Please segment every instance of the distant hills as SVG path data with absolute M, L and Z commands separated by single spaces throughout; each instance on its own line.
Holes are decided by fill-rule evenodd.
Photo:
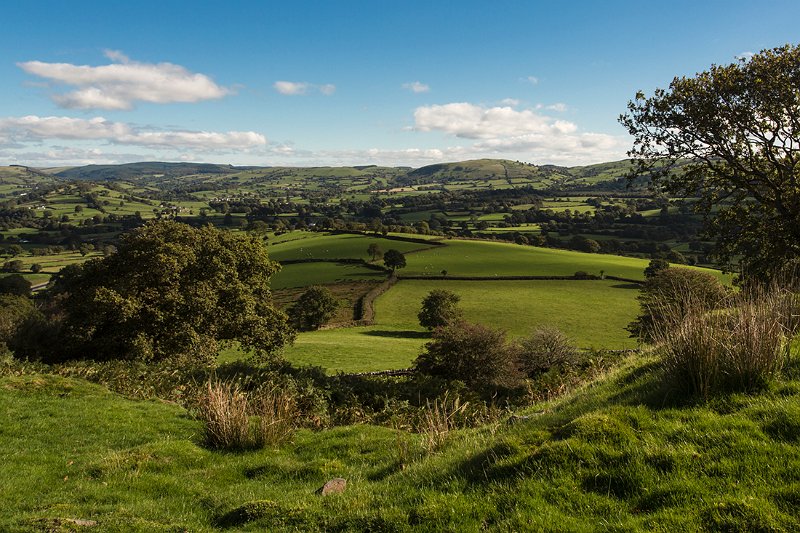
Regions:
M 240 167 L 228 165 L 200 163 L 158 162 L 142 162 L 113 165 L 92 165 L 43 169 L 22 166 L 0 167 L 0 177 L 17 177 L 51 176 L 68 180 L 84 180 L 96 182 L 142 180 L 152 181 L 167 180 L 189 176 L 212 175 L 222 176 L 245 172 L 281 176 L 294 175 L 310 178 L 360 177 L 370 175 L 379 175 L 393 178 L 398 184 L 419 185 L 430 183 L 443 183 L 493 179 L 524 182 L 548 182 L 554 185 L 569 182 L 592 184 L 599 181 L 612 180 L 625 176 L 631 168 L 630 162 L 625 160 L 585 166 L 567 167 L 552 165 L 537 165 L 516 161 L 497 159 L 481 159 L 430 165 L 414 169 L 409 167 L 383 167 L 372 165 L 337 167 Z

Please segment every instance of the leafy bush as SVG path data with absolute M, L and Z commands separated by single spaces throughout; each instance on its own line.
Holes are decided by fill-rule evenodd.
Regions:
M 487 327 L 481 324 L 458 321 L 436 330 L 433 335 L 433 340 L 425 345 L 425 351 L 415 360 L 415 366 L 418 371 L 424 374 L 444 377 L 451 380 L 461 380 L 473 389 L 512 387 L 518 384 L 520 375 L 516 367 L 517 354 L 515 346 L 507 342 L 504 331 Z
M 558 365 L 571 365 L 577 362 L 577 350 L 567 337 L 558 328 L 551 326 L 540 326 L 530 336 L 519 341 L 519 360 L 520 368 L 527 376 L 532 377 Z

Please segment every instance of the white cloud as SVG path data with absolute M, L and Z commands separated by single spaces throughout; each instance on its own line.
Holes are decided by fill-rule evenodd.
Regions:
M 516 107 L 520 104 L 520 100 L 512 98 L 506 98 L 502 100 L 501 99 L 500 104 L 504 106 Z
M 136 102 L 167 103 L 181 102 L 188 103 L 220 98 L 231 93 L 231 89 L 220 86 L 204 74 L 193 73 L 181 66 L 169 63 L 148 64 L 133 61 L 119 51 L 106 51 L 105 55 L 111 60 L 112 64 L 99 66 L 77 65 L 66 63 L 49 63 L 37 61 L 17 63 L 26 73 L 50 80 L 55 83 L 78 88 L 73 91 L 51 95 L 53 99 L 60 107 L 82 109 L 130 110 Z
M 420 107 L 414 113 L 416 131 L 439 131 L 459 138 L 476 140 L 473 144 L 457 151 L 467 157 L 505 157 L 542 163 L 581 164 L 624 158 L 630 143 L 629 138 L 600 133 L 580 132 L 576 123 L 547 116 L 535 110 L 527 109 L 518 110 L 510 107 L 487 107 L 464 102 Z M 548 109 L 552 111 L 565 111 L 568 107 L 560 103 L 549 106 L 539 106 L 535 109 Z
M 515 136 L 533 133 L 544 134 L 553 134 L 568 133 L 575 130 L 576 126 L 569 122 L 557 120 L 538 114 L 531 110 L 515 110 L 508 106 L 487 108 L 469 103 L 462 102 L 416 108 L 414 115 L 416 131 L 442 131 L 461 138 L 480 139 Z
M 54 116 L 44 117 L 31 115 L 22 117 L 10 117 L 0 119 L 0 138 L 12 139 L 16 142 L 35 142 L 55 139 L 85 141 L 105 141 L 111 144 L 143 146 L 159 149 L 199 149 L 215 151 L 240 150 L 265 146 L 268 142 L 264 135 L 250 131 L 211 132 L 201 131 L 174 131 L 148 130 L 126 123 L 112 122 L 102 117 L 87 119 Z
M 525 80 L 532 85 L 538 85 L 539 81 L 539 80 L 537 77 L 533 76 L 528 76 Z
M 750 51 L 745 51 L 735 56 L 736 59 L 742 61 L 749 61 L 755 54 L 754 52 Z
M 568 110 L 568 106 L 566 104 L 562 103 L 556 103 L 544 107 L 544 109 L 552 111 L 560 112 L 564 112 Z
M 317 90 L 322 94 L 327 96 L 332 95 L 335 91 L 337 87 L 333 84 L 327 84 L 317 85 L 306 82 L 277 81 L 273 84 L 273 88 L 279 93 L 285 95 L 303 95 L 313 90 Z
M 309 88 L 309 84 L 305 82 L 276 81 L 273 85 L 274 89 L 281 94 L 288 95 L 298 95 L 305 94 Z
M 409 90 L 412 92 L 417 94 L 422 93 L 426 93 L 430 91 L 429 85 L 422 83 L 418 81 L 413 81 L 415 82 L 403 83 L 402 88 Z

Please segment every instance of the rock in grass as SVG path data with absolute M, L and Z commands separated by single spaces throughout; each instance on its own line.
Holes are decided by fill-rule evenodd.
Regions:
M 324 484 L 321 488 L 316 491 L 317 494 L 324 496 L 332 494 L 343 493 L 346 487 L 346 479 L 342 478 L 333 478 Z

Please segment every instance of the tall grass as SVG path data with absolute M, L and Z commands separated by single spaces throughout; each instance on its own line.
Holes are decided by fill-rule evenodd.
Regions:
M 201 396 L 199 404 L 199 416 L 205 426 L 205 440 L 208 447 L 223 449 L 239 449 L 251 447 L 250 428 L 248 412 L 248 400 L 246 395 L 237 384 L 216 380 L 207 382 L 205 394 Z
M 446 441 L 450 432 L 458 427 L 458 418 L 463 416 L 469 405 L 468 401 L 462 404 L 459 397 L 450 398 L 447 392 L 443 397 L 437 398 L 432 402 L 428 401 L 426 407 L 422 412 L 420 430 L 423 436 L 423 446 L 428 453 L 432 453 L 440 448 Z
M 718 392 L 737 391 L 752 391 L 762 388 L 780 373 L 790 356 L 791 341 L 800 327 L 800 302 L 796 294 L 775 284 L 765 287 L 752 287 L 732 295 L 724 308 L 714 310 L 687 294 L 683 305 L 665 309 L 664 319 L 656 328 L 656 342 L 672 378 L 696 395 L 705 399 Z
M 226 382 L 218 380 L 209 380 L 199 402 L 199 417 L 205 424 L 205 442 L 210 447 L 218 449 L 237 449 L 258 448 L 270 445 L 276 445 L 289 439 L 294 432 L 297 415 L 296 402 L 290 394 L 277 388 L 268 389 L 264 392 L 249 395 L 236 383 Z
M 290 439 L 294 432 L 297 421 L 298 411 L 295 399 L 291 394 L 275 387 L 259 395 L 255 402 L 255 413 L 258 418 L 255 428 L 255 445 L 259 447 L 270 445 L 274 446 Z

